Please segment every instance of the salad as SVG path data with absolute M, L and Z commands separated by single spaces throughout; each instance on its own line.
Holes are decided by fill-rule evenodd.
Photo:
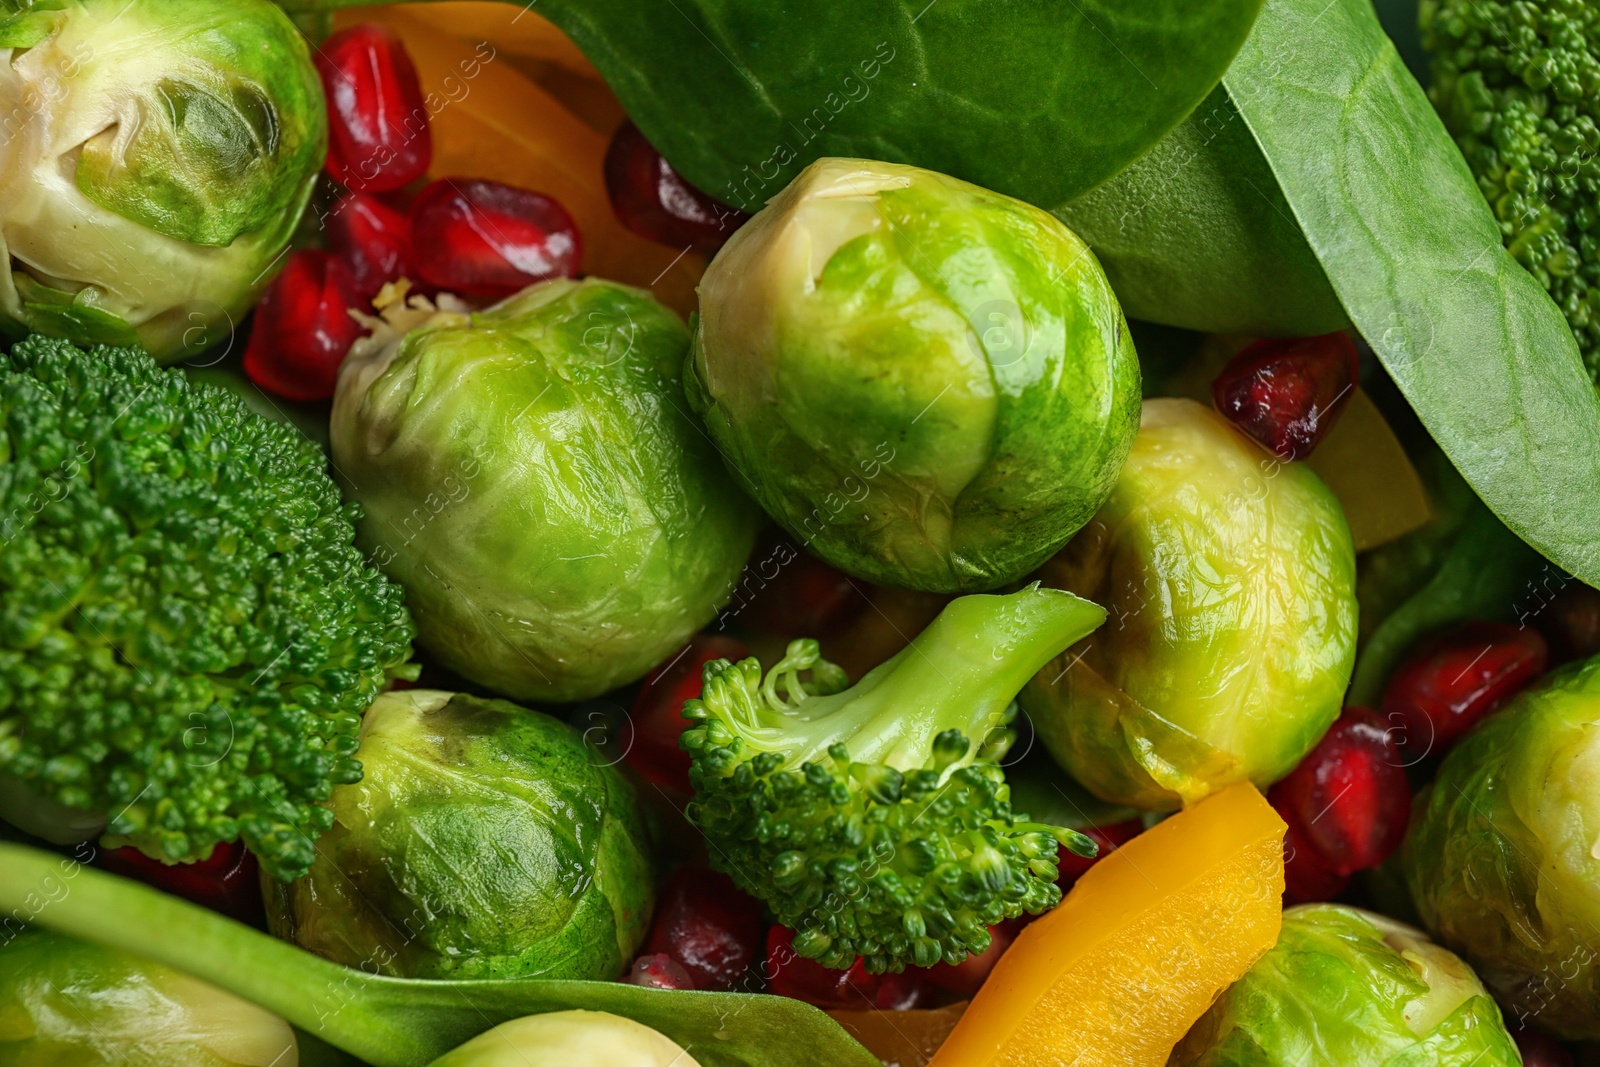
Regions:
M 0 0 L 0 1040 L 5 1067 L 1305 1067 L 1576 1067 L 1600 1063 L 1600 9 L 1593 0 L 866 1 L 853 5 L 545 0 Z

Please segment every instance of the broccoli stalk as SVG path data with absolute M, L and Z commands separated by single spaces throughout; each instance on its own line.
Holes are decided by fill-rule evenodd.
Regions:
M 1423 0 L 1419 11 L 1423 44 L 1430 57 L 1432 101 L 1463 153 L 1497 219 L 1507 248 L 1547 289 L 1568 320 L 1591 376 L 1600 375 L 1600 140 L 1600 7 L 1588 0 Z
M 681 734 L 695 794 L 688 816 L 707 836 L 713 863 L 769 906 L 780 923 L 795 930 L 795 951 L 833 968 L 848 968 L 859 954 L 873 973 L 961 960 L 989 947 L 988 927 L 1025 911 L 1036 914 L 1058 903 L 1057 845 L 1088 857 L 1095 845 L 1076 831 L 1039 824 L 1012 810 L 1000 761 L 1012 740 L 1013 699 L 1030 677 L 1054 656 L 1098 627 L 1106 613 L 1093 603 L 1037 584 L 1007 596 L 975 595 L 955 599 L 907 648 L 846 689 L 842 671 L 820 658 L 816 641 L 799 639 L 763 678 L 758 660 L 714 661 L 705 667 L 703 695 L 686 703 L 683 716 L 695 724 Z
M 218 843 L 242 839 L 269 873 L 288 881 L 310 867 L 316 837 L 332 825 L 332 787 L 359 780 L 358 733 L 362 714 L 393 677 L 408 674 L 413 628 L 400 590 L 353 546 L 355 508 L 341 502 L 321 451 L 292 428 L 249 413 L 238 398 L 214 386 L 196 386 L 135 348 L 82 350 L 65 341 L 33 337 L 0 354 L 0 815 L 54 840 L 83 840 L 103 825 L 107 845 L 130 844 L 168 863 L 205 858 Z

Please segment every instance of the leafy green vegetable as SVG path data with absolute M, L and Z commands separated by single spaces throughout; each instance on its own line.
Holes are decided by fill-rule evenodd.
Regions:
M 1376 707 L 1389 676 L 1405 655 L 1422 637 L 1473 618 L 1522 623 L 1547 600 L 1541 577 L 1564 583 L 1566 578 L 1503 525 L 1436 451 L 1420 464 L 1429 477 L 1432 500 L 1439 514 L 1432 523 L 1408 536 L 1373 551 L 1364 558 L 1358 583 L 1363 634 L 1348 702 Z
M 1035 207 L 929 170 L 864 160 L 828 159 L 816 162 L 731 238 L 699 284 L 701 310 L 685 377 L 685 393 L 742 485 L 796 538 L 834 566 L 881 584 L 937 592 L 980 592 L 1022 580 L 1088 521 L 1111 490 L 1138 425 L 1139 368 L 1125 319 L 1093 255 L 1058 219 Z
M 236 328 L 275 269 L 312 193 L 326 151 L 326 107 L 305 40 L 268 0 L 53 0 L 0 6 L 0 113 L 5 113 L 7 158 L 0 182 L 0 332 L 33 331 L 86 343 L 141 344 L 163 361 L 195 355 Z
M 1442 943 L 1463 954 L 1521 1024 L 1532 1024 L 1572 1040 L 1600 1040 L 1600 849 L 1600 657 L 1553 672 L 1474 728 L 1447 754 L 1434 781 L 1417 798 L 1407 836 L 1399 854 L 1400 866 L 1422 921 Z
M 257 1067 L 294 1061 L 297 1041 L 288 1023 L 259 1007 L 180 972 L 107 947 L 40 929 L 9 935 L 0 949 L 0 1061 L 10 1067 Z
M 1470 968 L 1451 952 L 1429 942 L 1422 933 L 1382 916 L 1343 905 L 1312 904 L 1286 910 L 1278 943 L 1216 1001 L 1173 1051 L 1167 1067 L 1302 1067 L 1313 1064 L 1357 1064 L 1374 1067 L 1521 1067 L 1521 1058 L 1495 1004 Z
M 1267 164 L 1226 90 L 1219 85 L 1176 129 L 1122 171 L 1084 195 L 1052 210 L 1092 247 L 1127 314 L 1133 318 L 1219 333 L 1301 336 L 1321 334 L 1345 327 L 1349 322 Z
M 795 930 L 797 953 L 843 971 L 860 955 L 872 973 L 961 961 L 990 947 L 988 927 L 1025 911 L 1035 915 L 1057 903 L 1058 843 L 1092 856 L 1094 844 L 1075 831 L 1032 822 L 1012 807 L 1000 760 L 1011 741 L 1007 718 L 1015 694 L 1041 664 L 1104 621 L 1104 610 L 1073 595 L 1035 585 L 1009 595 L 957 597 L 908 647 L 847 688 L 840 668 L 821 660 L 815 640 L 792 641 L 784 658 L 764 674 L 757 659 L 707 663 L 702 696 L 687 702 L 683 715 L 696 724 L 681 735 L 695 792 L 688 818 L 707 835 L 713 863 L 769 906 L 778 922 Z
M 336 788 L 330 802 L 335 824 L 318 842 L 316 859 L 305 877 L 266 889 L 272 932 L 336 962 L 398 977 L 435 978 L 531 977 L 615 979 L 644 939 L 653 909 L 654 880 L 643 810 L 629 781 L 587 747 L 576 729 L 550 716 L 504 701 L 421 688 L 381 694 L 362 719 L 361 781 Z
M 1461 149 L 1497 219 L 1509 251 L 1547 289 L 1568 320 L 1590 372 L 1600 376 L 1600 235 L 1592 233 L 1600 203 L 1600 9 L 1588 2 L 1521 3 L 1498 0 L 1424 0 L 1419 16 L 1423 45 L 1431 55 L 1432 98 Z
M 361 715 L 391 678 L 408 672 L 412 628 L 401 590 L 374 569 L 353 543 L 356 508 L 341 501 L 321 451 L 290 427 L 250 414 L 236 395 L 194 383 L 134 348 L 81 350 L 67 341 L 34 337 L 0 355 L 0 779 L 0 798 L 0 811 L 34 833 L 63 842 L 95 837 L 94 826 L 169 863 L 204 858 L 218 842 L 241 840 L 280 878 L 298 877 L 312 862 L 315 838 L 333 822 L 325 802 L 335 786 L 361 777 L 354 753 Z
M 1356 638 L 1355 555 L 1337 499 L 1305 463 L 1279 463 L 1207 405 L 1171 398 L 1145 401 L 1139 435 L 1110 497 L 1092 522 L 1038 572 L 1042 581 L 1103 604 L 1114 620 L 1046 663 L 1018 697 L 1046 748 L 1073 777 L 1107 801 L 1150 810 L 1176 810 L 1238 781 L 1251 780 L 1262 789 L 1286 775 L 1310 750 L 1338 715 L 1353 663 Z
M 21 921 L 128 952 L 185 972 L 271 1010 L 302 1029 L 378 1067 L 420 1067 L 498 1023 L 526 1015 L 573 1009 L 607 1011 L 649 1025 L 683 1046 L 705 1067 L 880 1067 L 879 1062 L 818 1009 L 792 999 L 766 995 L 655 990 L 621 983 L 538 979 L 436 981 L 379 977 L 332 963 L 207 910 L 139 884 L 84 867 L 72 860 L 15 844 L 0 844 L 0 913 L 11 919 L 0 931 L 0 953 Z
M 1566 321 L 1541 287 L 1502 247 L 1499 227 L 1450 137 L 1377 21 L 1368 0 L 1270 0 L 1224 81 L 1343 305 L 1431 433 L 1479 495 L 1512 530 L 1556 563 L 1591 583 L 1600 582 L 1600 542 L 1594 524 L 1600 485 L 1600 398 L 1589 381 Z
M 602 73 L 642 131 L 692 183 L 731 204 L 753 211 L 818 157 L 847 156 L 917 164 L 1044 206 L 1060 203 L 1110 176 L 1176 125 L 1211 90 L 1250 27 L 1262 0 L 1144 0 L 1135 6 L 1095 0 L 1049 0 L 1022 4 L 999 0 L 866 0 L 839 6 L 710 0 L 640 3 L 635 0 L 541 0 L 536 10 L 565 30 Z M 279 0 L 291 12 L 323 11 L 372 4 L 380 0 Z

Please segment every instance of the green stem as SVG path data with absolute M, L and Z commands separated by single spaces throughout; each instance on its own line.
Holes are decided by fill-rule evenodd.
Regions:
M 0 843 L 0 952 L 30 924 L 94 942 L 176 968 L 276 1012 L 302 1030 L 377 1067 L 422 1067 L 474 1036 L 502 1022 L 532 1014 L 575 1009 L 611 1012 L 650 1026 L 672 1038 L 704 1067 L 879 1067 L 878 1061 L 821 1011 L 792 999 L 756 994 L 653 990 L 622 983 L 529 978 L 488 981 L 413 980 L 383 977 L 340 966 L 178 898 L 86 866 L 72 859 L 15 844 Z

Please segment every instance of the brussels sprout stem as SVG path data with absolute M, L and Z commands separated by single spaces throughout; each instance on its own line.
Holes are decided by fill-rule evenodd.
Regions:
M 877 1067 L 878 1061 L 817 1009 L 793 1000 L 765 995 L 654 990 L 622 983 L 541 979 L 458 981 L 395 979 L 337 965 L 223 916 L 140 884 L 83 866 L 76 860 L 19 845 L 0 842 L 0 953 L 29 924 L 94 942 L 176 968 L 277 1013 L 297 1027 L 377 1067 L 422 1067 L 470 1038 L 510 1018 L 573 1009 L 608 1011 L 654 1027 L 687 1049 L 703 1067 L 813 1067 L 818 1061 L 845 1067 Z

